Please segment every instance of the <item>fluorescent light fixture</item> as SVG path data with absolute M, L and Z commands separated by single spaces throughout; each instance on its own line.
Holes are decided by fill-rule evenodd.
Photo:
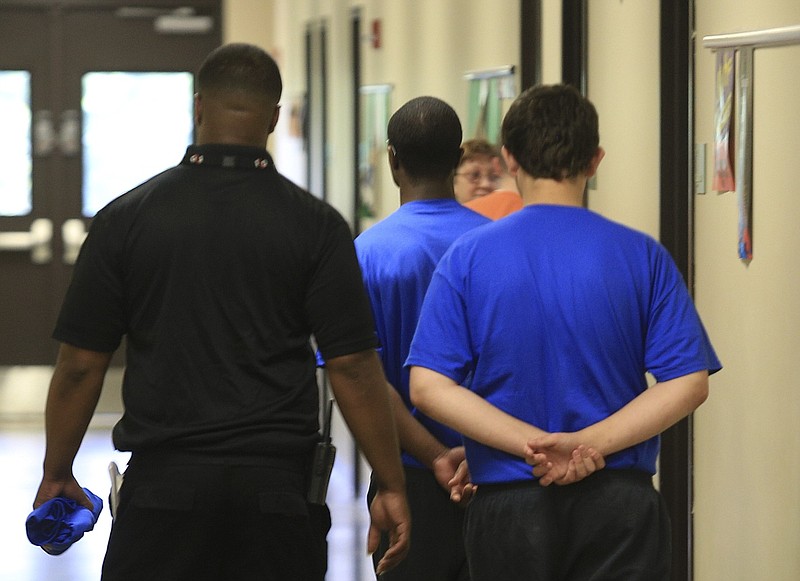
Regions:
M 154 28 L 156 32 L 163 34 L 205 34 L 213 31 L 214 19 L 210 16 L 203 16 L 171 14 L 157 16 L 154 20 Z

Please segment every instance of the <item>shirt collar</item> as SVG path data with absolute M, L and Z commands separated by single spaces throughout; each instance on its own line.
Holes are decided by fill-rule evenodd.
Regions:
M 206 144 L 202 145 L 189 145 L 181 162 L 182 165 L 194 165 L 198 166 L 262 170 L 275 167 L 273 161 L 266 149 L 252 146 L 220 144 Z

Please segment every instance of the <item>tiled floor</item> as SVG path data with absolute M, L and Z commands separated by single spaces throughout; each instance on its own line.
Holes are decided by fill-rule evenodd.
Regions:
M 24 524 L 39 482 L 44 451 L 44 435 L 41 414 L 30 413 L 30 408 L 40 409 L 42 394 L 36 396 L 27 391 L 27 400 L 24 404 L 9 402 L 9 385 L 4 385 L 0 374 L 0 465 L 2 472 L 0 479 L 0 497 L 4 501 L 3 524 L 0 528 L 0 581 L 97 581 L 111 524 L 110 514 L 105 507 L 94 530 L 60 556 L 50 556 L 27 541 Z M 338 449 L 334 471 L 328 494 L 333 523 L 329 538 L 329 567 L 327 581 L 372 581 L 371 562 L 366 553 L 366 524 L 368 520 L 364 498 L 368 472 L 362 460 L 358 461 L 362 484 L 356 495 L 354 488 L 355 472 L 353 444 L 339 416 L 334 420 L 333 437 Z M 105 499 L 110 482 L 107 467 L 112 460 L 123 468 L 129 455 L 113 450 L 110 437 L 110 427 L 116 418 L 112 413 L 97 414 L 76 459 L 75 473 L 80 483 Z M 21 392 L 20 384 L 15 382 L 14 392 Z

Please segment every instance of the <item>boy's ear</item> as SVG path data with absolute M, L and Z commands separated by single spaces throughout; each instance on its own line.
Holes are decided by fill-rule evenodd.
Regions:
M 508 172 L 511 176 L 516 177 L 517 173 L 521 167 L 513 155 L 509 152 L 505 146 L 502 146 L 501 151 L 502 156 L 505 161 Z
M 590 178 L 596 174 L 598 167 L 600 163 L 604 157 L 605 153 L 604 148 L 598 147 L 594 155 L 591 160 L 588 168 L 587 169 L 586 176 Z

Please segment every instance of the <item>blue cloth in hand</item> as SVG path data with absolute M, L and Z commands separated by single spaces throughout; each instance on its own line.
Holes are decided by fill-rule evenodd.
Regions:
M 60 497 L 54 498 L 44 503 L 29 514 L 26 520 L 26 530 L 29 541 L 51 555 L 58 555 L 64 552 L 74 543 L 82 538 L 85 532 L 92 530 L 103 508 L 103 500 L 84 487 L 83 489 L 94 507 L 91 511 L 71 499 Z

